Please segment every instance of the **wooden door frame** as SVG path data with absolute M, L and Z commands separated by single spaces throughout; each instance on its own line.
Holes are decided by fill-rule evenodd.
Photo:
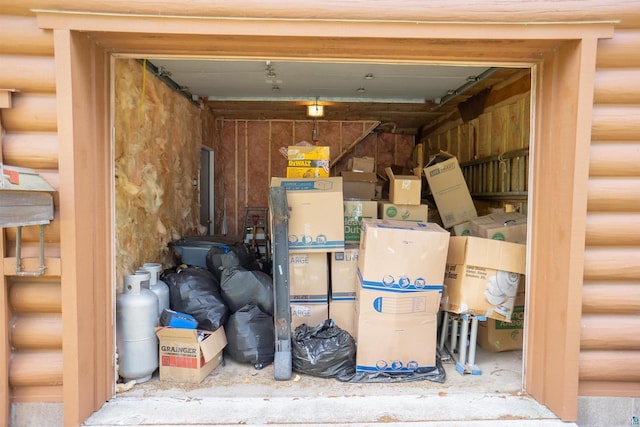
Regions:
M 65 424 L 80 423 L 97 408 L 105 387 L 93 403 L 83 398 L 86 393 L 96 393 L 96 381 L 78 374 L 90 358 L 98 369 L 99 383 L 114 386 L 115 379 L 109 376 L 110 361 L 96 355 L 101 346 L 93 346 L 95 352 L 85 355 L 79 343 L 95 342 L 95 335 L 80 326 L 80 314 L 86 311 L 79 290 L 95 272 L 87 272 L 86 259 L 94 252 L 81 250 L 86 245 L 73 232 L 82 218 L 73 214 L 93 191 L 113 198 L 108 180 L 95 181 L 96 188 L 78 184 L 78 176 L 62 170 L 74 167 L 73 154 L 91 148 L 83 133 L 83 115 L 73 115 L 72 106 L 88 104 L 83 90 L 63 91 L 73 86 L 74 57 L 91 55 L 91 48 L 76 49 L 73 42 L 82 39 L 114 54 L 147 56 L 162 55 L 212 57 L 276 58 L 338 60 L 428 62 L 502 66 L 528 66 L 532 68 L 531 173 L 529 203 L 531 215 L 528 251 L 528 284 L 524 371 L 524 390 L 567 422 L 577 419 L 578 369 L 589 153 L 597 40 L 613 36 L 612 23 L 530 23 L 474 24 L 395 21 L 374 21 L 243 19 L 110 15 L 37 11 L 40 28 L 55 29 L 57 90 L 59 108 L 61 189 L 61 234 L 63 271 L 79 274 L 63 274 L 63 299 Z M 104 332 L 108 342 L 114 341 L 113 314 L 101 312 L 93 317 L 93 328 Z M 97 291 L 106 298 L 106 307 L 113 307 L 112 283 L 100 279 Z M 98 273 L 112 272 L 114 260 L 112 256 Z M 91 109 L 107 116 L 104 105 Z M 110 143 L 105 132 L 99 146 Z M 102 224 L 104 230 L 109 230 L 110 224 Z

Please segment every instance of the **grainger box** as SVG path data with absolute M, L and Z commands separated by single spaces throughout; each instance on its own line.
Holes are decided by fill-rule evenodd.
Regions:
M 444 226 L 448 228 L 473 218 L 477 217 L 477 212 L 456 157 L 446 152 L 440 152 L 438 155 L 434 156 L 424 169 L 424 173 L 430 188 Z
M 521 277 L 526 271 L 526 245 L 485 238 L 466 236 L 462 237 L 452 236 L 450 240 L 447 261 L 447 267 L 444 282 L 445 286 L 442 301 L 442 309 L 449 312 L 482 315 L 496 320 L 510 321 Z
M 344 210 L 344 233 L 345 243 L 353 243 L 360 244 L 361 224 L 363 219 L 377 219 L 377 201 L 359 200 L 346 200 L 343 202 Z
M 159 374 L 161 380 L 165 380 L 188 383 L 199 383 L 213 371 L 222 361 L 222 351 L 227 343 L 224 328 L 220 327 L 214 332 L 202 330 L 165 327 L 156 328 L 156 334 L 159 339 Z
M 288 221 L 289 233 L 289 252 L 332 252 L 344 249 L 344 228 L 342 182 L 342 177 L 320 178 L 316 179 L 294 178 L 278 178 L 274 177 L 271 181 L 271 186 L 283 186 L 286 190 L 287 201 L 290 209 L 290 217 Z

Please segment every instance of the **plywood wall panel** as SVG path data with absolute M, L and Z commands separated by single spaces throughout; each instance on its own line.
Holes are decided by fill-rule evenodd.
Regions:
M 248 123 L 248 138 L 249 154 L 248 161 L 249 179 L 248 183 L 249 187 L 248 198 L 247 202 L 248 206 L 263 207 L 268 207 L 268 188 L 270 184 L 270 154 L 268 142 L 269 136 L 269 126 L 268 122 L 257 122 L 253 121 Z
M 17 55 L 4 55 L 0 54 L 0 64 L 2 64 L 2 71 L 0 74 L 0 88 L 5 88 L 14 89 L 23 92 L 55 93 L 55 62 L 53 56 L 24 56 L 23 54 Z
M 239 149 L 238 144 L 238 124 L 234 121 L 224 121 L 222 128 L 220 144 L 217 148 L 216 161 L 216 170 L 215 174 L 218 182 L 216 194 L 216 205 L 220 212 L 218 225 L 216 228 L 223 235 L 222 225 L 226 215 L 227 233 L 234 235 L 238 233 L 237 228 L 237 220 L 236 203 L 237 195 L 236 190 L 237 169 L 236 150 Z
M 247 121 L 239 121 L 237 128 L 238 143 L 237 145 L 238 149 L 236 154 L 237 162 L 237 191 L 236 208 L 238 223 L 236 233 L 242 235 L 244 231 L 244 208 L 248 206 L 248 193 L 251 187 L 248 182 L 250 178 L 250 170 L 248 167 L 249 148 L 248 141 L 248 130 Z
M 115 139 L 116 277 L 117 290 L 121 291 L 123 275 L 132 273 L 145 262 L 159 262 L 166 266 L 174 265 L 174 257 L 168 246 L 170 242 L 185 236 L 196 235 L 204 231 L 199 224 L 199 196 L 196 184 L 199 172 L 202 131 L 201 110 L 143 68 L 142 64 L 132 59 L 118 59 L 115 65 Z
M 4 162 L 9 165 L 38 169 L 57 169 L 58 165 L 58 138 L 56 133 L 42 132 L 37 133 L 8 133 L 3 136 L 2 147 Z
M 47 93 L 14 93 L 12 96 L 12 109 L 1 109 L 0 114 L 4 130 L 8 132 L 56 132 L 57 128 L 56 99 L 55 94 Z
M 60 313 L 62 305 L 61 289 L 60 280 L 34 279 L 13 279 L 10 283 L 8 298 L 11 306 L 14 313 Z
M 293 129 L 293 122 L 287 121 L 271 121 L 271 135 L 272 171 L 272 176 L 277 177 L 286 177 L 286 158 L 281 155 L 279 151 L 283 146 L 285 149 L 290 145 L 294 145 L 297 141 L 294 140 Z
M 33 349 L 62 349 L 62 318 L 60 314 L 39 314 L 35 315 L 17 315 L 13 318 L 10 338 L 12 347 L 18 350 Z

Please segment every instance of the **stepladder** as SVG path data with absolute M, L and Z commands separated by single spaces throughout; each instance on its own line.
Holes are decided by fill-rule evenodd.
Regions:
M 441 329 L 439 338 L 438 349 L 443 361 L 453 360 L 457 371 L 462 375 L 468 374 L 475 375 L 483 374 L 480 368 L 476 363 L 476 353 L 478 326 L 479 321 L 486 321 L 488 317 L 469 314 L 459 314 L 443 311 Z

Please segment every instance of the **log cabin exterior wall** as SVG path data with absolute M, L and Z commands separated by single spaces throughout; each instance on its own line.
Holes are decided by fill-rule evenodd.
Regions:
M 541 21 L 582 20 L 619 20 L 614 37 L 599 42 L 593 118 L 583 297 L 583 325 L 580 361 L 580 395 L 639 396 L 640 369 L 636 366 L 640 349 L 634 329 L 639 311 L 640 239 L 637 231 L 640 218 L 640 188 L 637 164 L 639 147 L 640 104 L 637 84 L 640 67 L 640 10 L 631 3 L 613 3 L 594 0 L 580 3 L 579 8 L 554 2 L 553 7 L 545 2 L 515 2 L 509 7 L 479 9 L 468 1 L 447 2 L 448 7 L 430 8 L 429 19 L 445 21 L 515 21 L 534 18 Z M 13 108 L 0 110 L 4 161 L 10 164 L 35 168 L 58 190 L 57 146 L 55 76 L 50 76 L 53 59 L 53 32 L 39 29 L 31 9 L 58 7 L 56 2 L 34 0 L 26 2 L 7 1 L 0 13 L 0 87 L 20 89 L 13 96 Z M 0 311 L 5 322 L 0 331 L 0 350 L 12 364 L 0 368 L 0 385 L 4 398 L 0 405 L 0 413 L 8 418 L 10 401 L 62 401 L 61 378 L 62 349 L 55 338 L 43 339 L 40 347 L 37 328 L 26 334 L 19 331 L 16 337 L 19 347 L 13 348 L 9 322 L 15 315 L 20 324 L 29 324 L 31 313 L 55 324 L 55 316 L 61 314 L 59 275 L 26 281 L 12 277 L 5 261 L 0 267 L 0 275 L 4 284 L 0 297 Z M 264 16 L 297 17 L 305 6 L 314 17 L 361 18 L 363 9 L 339 2 L 312 3 L 276 8 L 257 2 L 220 8 L 205 2 L 195 2 L 191 13 L 232 16 L 244 7 Z M 157 2 L 140 0 L 133 3 L 122 0 L 107 3 L 94 1 L 72 2 L 68 8 L 120 12 L 157 13 Z M 410 2 L 402 8 L 389 4 L 371 5 L 366 15 L 380 19 L 412 19 L 424 13 L 419 2 Z M 59 219 L 58 212 L 46 235 L 46 258 L 60 262 Z M 0 252 L 4 258 L 11 258 L 16 232 L 8 228 L 0 242 Z M 625 343 L 620 339 L 609 341 L 606 336 L 622 323 L 629 332 Z M 23 256 L 35 255 L 35 234 L 26 233 Z M 41 348 L 36 352 L 24 352 L 26 357 L 36 357 L 28 369 L 18 353 L 33 346 Z M 179 14 L 185 12 L 180 5 L 164 3 L 166 14 Z M 31 64 L 41 64 L 37 72 L 19 73 L 15 72 Z M 46 359 L 53 362 L 44 364 L 39 373 L 34 366 Z M 32 297 L 26 298 L 24 292 L 31 292 Z

